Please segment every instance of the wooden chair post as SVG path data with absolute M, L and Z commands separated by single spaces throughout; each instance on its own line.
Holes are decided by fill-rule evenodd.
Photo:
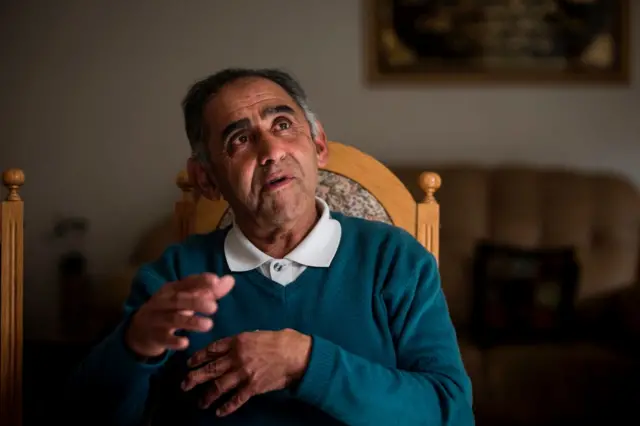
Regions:
M 425 195 L 424 200 L 417 205 L 417 228 L 416 236 L 420 243 L 439 260 L 440 207 L 435 197 L 435 192 L 441 187 L 441 178 L 437 173 L 429 172 L 423 172 L 419 178 L 419 184 Z
M 23 332 L 23 202 L 18 191 L 25 181 L 23 170 L 15 169 L 8 169 L 3 174 L 3 183 L 9 192 L 6 198 L 2 203 L 0 214 L 2 224 L 0 246 L 1 255 L 0 272 L 1 276 L 0 281 L 0 417 L 2 424 L 17 426 L 22 423 L 22 366 Z
M 194 185 L 190 181 L 186 171 L 181 171 L 176 178 L 176 183 L 182 193 L 182 197 L 175 205 L 175 229 L 177 241 L 181 241 L 194 232 L 195 228 L 196 198 Z

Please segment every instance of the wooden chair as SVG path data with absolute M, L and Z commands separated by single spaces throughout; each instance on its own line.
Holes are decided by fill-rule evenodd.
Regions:
M 3 174 L 3 182 L 9 193 L 1 206 L 1 227 L 0 246 L 1 256 L 0 271 L 1 275 L 0 288 L 0 424 L 10 426 L 19 426 L 22 422 L 22 349 L 23 327 L 23 202 L 17 190 L 24 184 L 24 173 L 17 169 L 8 169 Z
M 441 185 L 441 178 L 437 173 L 423 172 L 419 179 L 419 183 L 426 196 L 421 202 L 416 202 L 403 183 L 384 165 L 374 158 L 353 147 L 336 142 L 329 142 L 329 164 L 320 171 L 317 195 L 323 198 L 332 210 L 341 212 L 348 215 L 383 221 L 402 228 L 411 234 L 428 250 L 437 258 L 439 253 L 439 206 L 434 195 Z M 177 184 L 182 192 L 182 199 L 176 203 L 175 212 L 177 238 L 180 240 L 193 233 L 204 233 L 229 224 L 233 217 L 225 200 L 215 201 L 197 197 L 187 175 L 184 171 L 178 175 Z

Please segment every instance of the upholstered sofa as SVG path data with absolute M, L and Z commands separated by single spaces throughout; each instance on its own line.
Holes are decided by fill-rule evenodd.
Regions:
M 600 418 L 606 424 L 615 424 L 611 416 L 636 415 L 631 424 L 638 421 L 637 409 L 632 403 L 640 400 L 638 343 L 640 339 L 640 319 L 635 311 L 640 301 L 640 290 L 637 285 L 640 254 L 640 196 L 632 184 L 620 176 L 572 171 L 515 167 L 485 168 L 467 165 L 442 167 L 427 165 L 419 168 L 394 168 L 396 173 L 417 198 L 422 196 L 417 184 L 419 173 L 426 169 L 441 173 L 443 185 L 436 195 L 441 207 L 440 262 L 442 280 L 453 320 L 457 327 L 463 359 L 473 381 L 478 424 L 500 425 L 590 424 Z M 470 334 L 473 281 L 472 263 L 475 248 L 479 240 L 530 248 L 564 246 L 575 247 L 580 271 L 580 278 L 576 298 L 576 314 L 579 318 L 580 335 L 563 341 L 524 343 L 484 347 L 476 343 Z M 172 238 L 169 222 L 162 222 L 144 235 L 134 253 L 127 271 L 109 286 L 105 294 L 97 295 L 100 301 L 117 309 L 126 295 L 131 275 L 141 263 L 157 257 Z M 376 208 L 368 208 L 373 219 L 386 220 Z M 332 200 L 339 203 L 343 196 Z
M 610 416 L 636 415 L 624 420 L 624 424 L 639 424 L 640 416 L 634 402 L 640 401 L 639 346 L 640 340 L 640 292 L 638 275 L 640 263 L 640 194 L 628 180 L 620 176 L 555 169 L 540 169 L 516 166 L 491 168 L 462 165 L 426 168 L 441 173 L 443 184 L 437 195 L 441 206 L 441 230 L 440 261 L 442 280 L 452 316 L 458 330 L 463 357 L 474 384 L 474 393 L 478 417 L 486 424 L 524 424 L 535 425 L 558 424 L 599 424 L 618 424 Z M 503 345 L 482 349 L 469 335 L 472 307 L 474 250 L 479 240 L 527 248 L 571 247 L 575 249 L 580 272 L 575 305 L 575 333 L 564 340 Z M 404 168 L 395 171 L 417 197 L 420 193 L 415 181 L 420 171 Z

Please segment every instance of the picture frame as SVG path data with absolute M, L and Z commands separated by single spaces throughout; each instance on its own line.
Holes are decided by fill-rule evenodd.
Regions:
M 364 0 L 365 9 L 367 78 L 370 83 L 489 83 L 628 84 L 630 80 L 630 0 Z

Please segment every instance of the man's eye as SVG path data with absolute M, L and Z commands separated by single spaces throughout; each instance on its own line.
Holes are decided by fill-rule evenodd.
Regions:
M 248 136 L 246 135 L 240 135 L 234 138 L 233 137 L 232 143 L 235 144 L 243 144 L 248 142 L 249 140 Z
M 286 121 L 281 121 L 277 123 L 277 126 L 278 130 L 286 130 L 290 128 L 290 123 Z

